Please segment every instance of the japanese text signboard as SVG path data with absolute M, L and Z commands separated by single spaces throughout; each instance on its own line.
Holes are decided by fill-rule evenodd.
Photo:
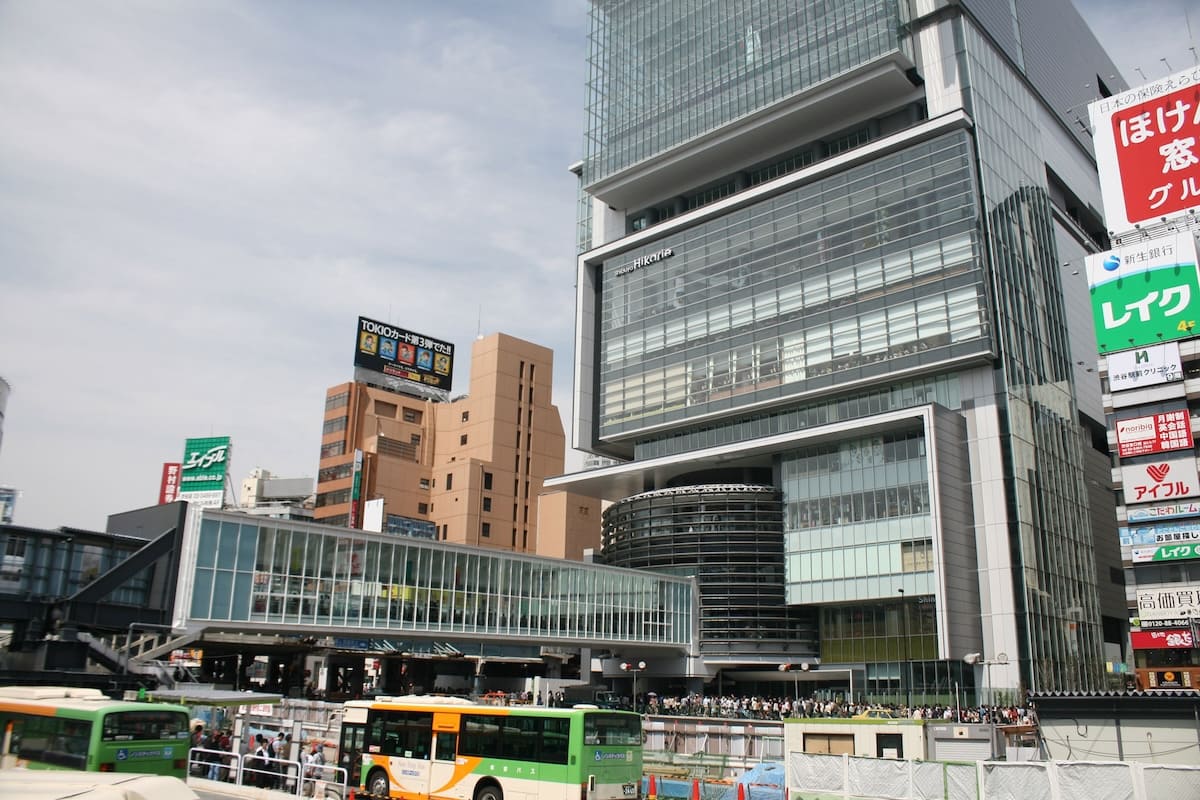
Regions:
M 1150 464 L 1122 465 L 1121 470 L 1124 500 L 1126 504 L 1148 503 L 1181 498 L 1200 496 L 1200 483 L 1197 476 L 1196 461 L 1194 457 L 1189 457 L 1162 461 Z
M 1151 525 L 1142 525 L 1123 527 L 1119 528 L 1120 545 L 1145 545 L 1183 543 L 1193 543 L 1200 544 L 1200 519 L 1182 522 L 1168 522 Z
M 178 499 L 179 489 L 181 464 L 177 462 L 164 462 L 162 468 L 162 474 L 160 484 L 159 504 L 165 504 L 173 502 Z
M 1086 262 L 1098 351 L 1103 354 L 1194 336 L 1200 316 L 1200 273 L 1197 269 L 1196 245 L 1190 233 L 1180 232 L 1086 257 Z
M 1185 517 L 1200 516 L 1200 502 L 1192 501 L 1186 501 L 1175 503 L 1167 503 L 1160 505 L 1140 507 L 1131 507 L 1126 510 L 1127 520 L 1131 523 Z
M 1200 67 L 1195 67 L 1150 84 L 1099 100 L 1089 106 L 1106 220 L 1112 230 L 1122 233 L 1145 221 L 1177 217 L 1200 205 Z
M 1137 590 L 1137 617 L 1142 620 L 1172 618 L 1192 619 L 1200 617 L 1200 584 L 1183 582 L 1151 586 L 1139 586 Z
M 1178 342 L 1173 341 L 1162 344 L 1114 353 L 1109 356 L 1107 365 L 1110 390 L 1116 392 L 1145 387 L 1182 380 L 1182 366 Z
M 1131 563 L 1149 563 L 1165 561 L 1190 560 L 1200 558 L 1200 542 L 1196 543 L 1138 547 L 1131 547 Z
M 231 461 L 231 440 L 229 436 L 187 439 L 185 443 L 185 450 L 180 471 L 180 484 L 178 498 L 204 507 L 221 508 L 224 503 L 224 490 Z
M 438 400 L 448 400 L 452 384 L 454 345 L 365 317 L 359 317 L 356 332 L 356 346 L 354 360 L 357 380 L 384 385 L 397 391 Z
M 1141 650 L 1146 649 L 1189 649 L 1193 647 L 1194 638 L 1191 630 L 1184 629 L 1169 629 L 1165 630 L 1139 631 L 1131 632 L 1131 641 L 1133 649 Z
M 1189 412 L 1185 408 L 1164 413 L 1115 420 L 1115 424 L 1118 449 L 1118 456 L 1122 458 L 1192 448 L 1193 442 Z

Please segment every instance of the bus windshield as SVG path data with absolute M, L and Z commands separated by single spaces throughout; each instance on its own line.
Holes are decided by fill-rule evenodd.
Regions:
M 592 712 L 584 714 L 584 744 L 607 746 L 641 746 L 642 740 L 641 719 L 634 715 L 598 712 Z

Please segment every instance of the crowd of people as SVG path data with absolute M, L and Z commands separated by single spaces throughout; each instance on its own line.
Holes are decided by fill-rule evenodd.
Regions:
M 1036 722 L 1033 709 L 1027 706 L 971 706 L 935 704 L 906 706 L 891 704 L 865 704 L 813 697 L 798 698 L 725 695 L 717 696 L 691 694 L 679 697 L 648 694 L 638 698 L 638 710 L 651 715 L 712 717 L 716 718 L 773 720 L 787 718 L 850 718 L 872 710 L 884 710 L 899 718 L 932 719 L 1003 724 L 1021 724 Z
M 247 742 L 241 772 L 241 784 L 274 790 L 291 789 L 294 776 L 289 774 L 288 767 L 292 739 L 291 735 L 280 731 L 271 739 L 260 732 Z M 238 776 L 232 753 L 233 741 L 229 730 L 206 730 L 203 724 L 196 723 L 193 728 L 189 758 L 191 774 L 211 780 L 225 782 L 237 782 Z M 304 795 L 311 795 L 317 779 L 324 778 L 324 744 L 317 739 L 308 743 L 307 752 L 302 753 L 304 785 Z

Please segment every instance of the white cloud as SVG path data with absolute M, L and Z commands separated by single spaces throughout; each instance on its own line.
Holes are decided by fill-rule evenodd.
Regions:
M 456 342 L 465 356 L 482 315 L 485 333 L 500 330 L 556 349 L 558 402 L 566 406 L 572 336 L 574 183 L 564 167 L 578 156 L 586 8 L 579 2 L 547 4 L 560 15 L 541 21 L 541 8 L 479 20 L 475 4 L 338 6 L 324 4 L 96 3 L 49 3 L 0 5 L 0 214 L 6 221 L 0 244 L 0 372 L 13 386 L 0 461 L 0 481 L 23 490 L 16 521 L 34 526 L 102 527 L 105 515 L 154 502 L 160 462 L 177 458 L 187 435 L 232 434 L 234 478 L 258 465 L 286 475 L 315 474 L 324 387 L 351 377 L 351 328 L 359 312 Z M 465 391 L 470 358 L 459 358 L 455 391 Z

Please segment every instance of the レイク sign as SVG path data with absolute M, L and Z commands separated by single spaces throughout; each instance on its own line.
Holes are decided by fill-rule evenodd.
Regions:
M 1194 336 L 1200 316 L 1200 272 L 1197 268 L 1197 251 L 1191 233 L 1183 232 L 1087 257 L 1086 263 L 1097 343 L 1101 354 Z
M 1100 177 L 1105 215 L 1111 229 L 1121 233 L 1144 221 L 1178 216 L 1200 205 L 1200 66 L 1173 75 L 1158 82 L 1097 101 L 1089 106 L 1094 129 L 1094 143 Z

